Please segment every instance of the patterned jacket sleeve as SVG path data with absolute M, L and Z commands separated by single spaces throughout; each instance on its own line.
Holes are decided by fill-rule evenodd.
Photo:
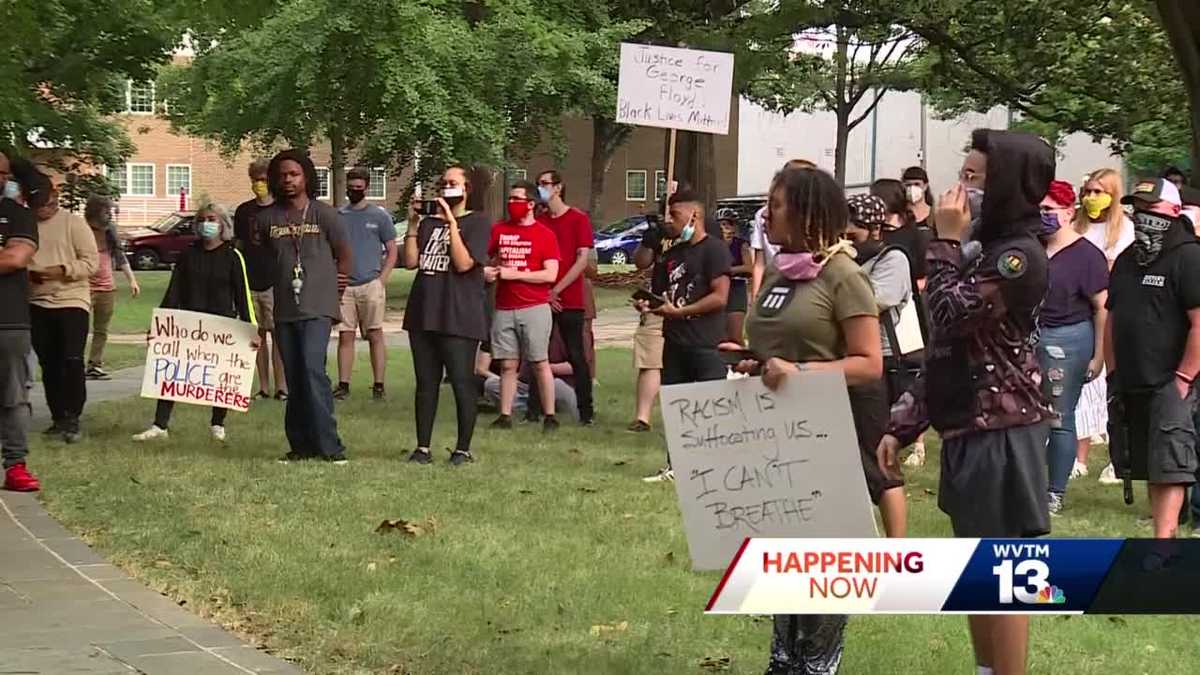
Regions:
M 974 332 L 980 322 L 1003 319 L 1007 311 L 1004 293 L 1007 280 L 996 265 L 982 265 L 964 270 L 962 263 L 962 250 L 957 242 L 945 240 L 930 241 L 927 252 L 928 279 L 926 289 L 927 304 L 933 329 L 946 335 L 961 335 Z M 1022 258 L 1013 265 L 1024 265 L 1026 261 Z M 1020 274 L 1021 269 L 1014 269 L 1013 274 Z M 1001 264 L 1005 264 L 1002 254 Z
M 925 400 L 925 387 L 924 368 L 921 375 L 911 389 L 900 396 L 891 409 L 891 416 L 888 433 L 898 439 L 903 447 L 911 445 L 930 425 L 929 416 Z

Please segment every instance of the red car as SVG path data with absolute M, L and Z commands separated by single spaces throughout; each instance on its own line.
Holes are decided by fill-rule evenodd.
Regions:
M 138 228 L 120 232 L 120 242 L 134 270 L 152 270 L 175 263 L 185 249 L 198 239 L 193 229 L 195 212 L 177 212 L 162 217 L 148 228 Z

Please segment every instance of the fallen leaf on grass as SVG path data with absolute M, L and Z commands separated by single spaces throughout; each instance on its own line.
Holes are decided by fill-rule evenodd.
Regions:
M 927 495 L 932 496 L 936 496 L 936 492 L 933 490 L 927 488 L 922 491 Z
M 360 605 L 354 605 L 349 612 L 349 619 L 352 624 L 357 625 L 361 625 L 365 619 L 365 611 Z
M 572 448 L 568 450 L 568 454 L 572 454 L 579 455 L 583 454 L 581 450 L 578 448 Z
M 170 561 L 162 559 L 154 560 L 154 566 L 158 568 L 163 569 L 172 568 L 174 565 Z
M 635 518 L 635 515 L 631 513 L 626 513 L 622 516 L 624 520 L 630 520 Z
M 577 489 L 581 492 L 588 494 L 592 494 L 599 493 L 597 489 L 589 487 L 581 487 Z
M 534 491 L 527 489 L 520 489 L 517 493 L 524 495 L 530 495 L 534 494 Z
M 731 658 L 727 656 L 721 656 L 719 657 L 707 657 L 701 660 L 699 664 L 700 668 L 715 671 L 721 671 L 729 669 L 731 662 Z
M 614 462 L 613 466 L 623 466 L 627 464 L 627 461 L 623 460 L 621 460 Z
M 660 652 L 656 653 L 657 658 L 658 657 L 669 658 L 673 656 L 671 653 L 667 652 Z
M 436 522 L 431 519 L 422 522 L 410 521 L 401 519 L 393 520 L 385 520 L 373 531 L 380 534 L 386 534 L 392 532 L 398 532 L 405 535 L 414 537 L 429 534 L 436 530 Z
M 135 484 L 137 485 L 141 485 L 141 483 L 136 477 L 130 476 L 130 481 Z
M 667 616 L 673 616 L 677 614 L 678 610 L 672 608 L 668 608 L 666 612 Z
M 1117 616 L 1111 616 L 1107 619 L 1112 623 L 1117 624 L 1122 626 L 1127 625 L 1127 621 L 1123 617 Z
M 628 621 L 622 621 L 616 624 L 605 624 L 593 625 L 590 630 L 590 634 L 594 637 L 599 637 L 614 633 L 627 631 L 629 626 Z
M 378 566 L 376 562 L 371 562 L 367 564 L 366 569 L 369 572 L 374 572 L 376 571 Z

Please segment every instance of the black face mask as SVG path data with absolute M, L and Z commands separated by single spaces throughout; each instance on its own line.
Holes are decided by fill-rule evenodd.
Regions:
M 884 246 L 883 242 L 877 240 L 869 239 L 863 242 L 853 244 L 857 253 L 856 262 L 861 265 L 869 261 L 881 252 Z
M 357 204 L 364 200 L 366 196 L 366 190 L 346 189 L 346 195 L 351 204 Z

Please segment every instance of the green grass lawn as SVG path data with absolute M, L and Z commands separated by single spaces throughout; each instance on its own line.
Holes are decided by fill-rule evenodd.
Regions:
M 159 306 L 167 287 L 171 273 L 167 271 L 136 272 L 141 291 L 139 298 L 131 298 L 123 276 L 117 274 L 118 304 L 109 331 L 114 334 L 125 334 L 144 333 L 149 324 L 153 309 Z M 404 310 L 415 272 L 401 269 L 395 271 L 388 280 L 387 310 L 399 314 Z M 629 306 L 630 291 L 625 289 L 595 288 L 595 298 L 598 310 Z M 601 265 L 601 272 L 623 268 Z
M 31 459 L 44 482 L 43 498 L 51 512 L 119 565 L 191 608 L 255 638 L 273 651 L 318 674 L 703 673 L 702 660 L 728 656 L 730 673 L 761 674 L 771 629 L 764 617 L 705 617 L 701 611 L 719 576 L 691 572 L 673 488 L 639 481 L 663 462 L 662 437 L 621 432 L 632 408 L 630 353 L 619 349 L 600 353 L 599 426 L 586 430 L 571 426 L 549 439 L 530 427 L 494 433 L 483 416 L 476 438 L 477 464 L 453 471 L 444 463 L 453 438 L 453 405 L 445 387 L 435 439 L 439 464 L 420 468 L 401 461 L 413 445 L 411 370 L 407 352 L 393 351 L 389 372 L 390 402 L 371 403 L 365 358 L 358 364 L 354 398 L 338 407 L 340 428 L 352 459 L 350 466 L 281 466 L 273 460 L 285 451 L 280 403 L 256 403 L 252 413 L 230 416 L 228 447 L 214 445 L 206 439 L 207 410 L 180 405 L 169 442 L 145 448 L 125 440 L 151 422 L 154 402 L 140 399 L 89 406 L 86 443 L 68 447 L 37 440 Z M 1033 620 L 1032 674 L 1184 673 L 1200 661 L 1195 618 L 1137 617 L 1052 617 Z M 964 619 L 958 617 L 860 617 L 851 619 L 843 674 L 973 673 Z M 1054 520 L 1055 535 L 1149 536 L 1134 520 L 1146 510 L 1123 507 L 1119 489 L 1098 487 L 1094 478 L 1074 482 L 1066 516 Z M 913 536 L 950 536 L 948 520 L 936 510 L 936 447 L 931 447 L 927 467 L 909 472 Z M 417 521 L 424 531 L 417 536 L 374 531 L 384 519 Z M 593 629 L 628 622 L 625 630 Z

